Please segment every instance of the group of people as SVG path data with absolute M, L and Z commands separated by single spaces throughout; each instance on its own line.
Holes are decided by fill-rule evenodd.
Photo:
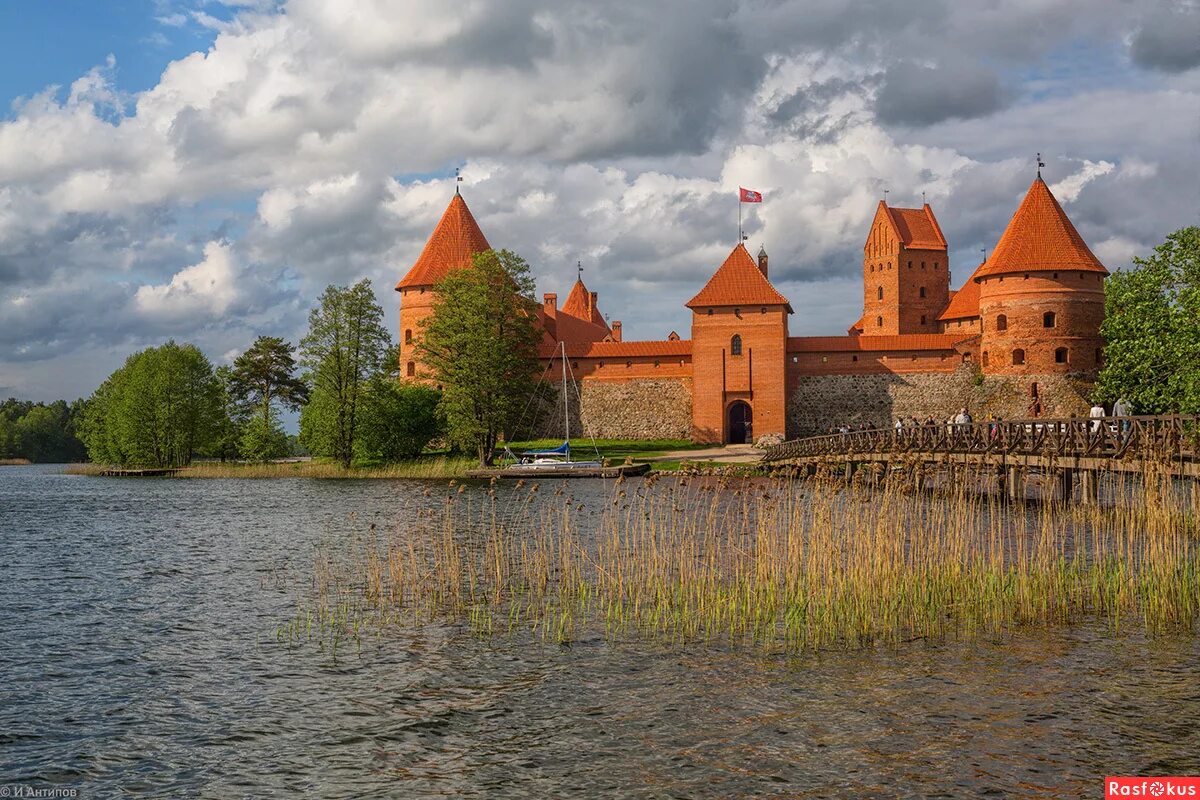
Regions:
M 951 426 L 972 424 L 974 420 L 967 407 L 962 407 L 957 413 L 941 421 L 931 415 L 921 419 L 911 416 L 902 416 L 895 419 L 892 427 L 897 434 L 907 429 L 936 427 L 940 425 Z M 1106 417 L 1124 417 L 1131 416 L 1133 412 L 1131 404 L 1122 397 L 1113 404 L 1110 414 L 1099 400 L 1095 401 L 1089 412 L 1088 418 L 1092 420 L 1091 427 L 1093 432 L 1099 432 L 1103 423 L 1100 420 Z M 879 430 L 879 426 L 864 421 L 862 422 L 848 422 L 830 427 L 828 433 L 832 435 Z M 1003 420 L 1000 416 L 992 414 L 987 419 L 994 434 Z M 1129 422 L 1122 421 L 1119 429 L 1124 432 L 1128 430 Z
M 972 424 L 974 420 L 966 407 L 962 407 L 958 413 L 949 417 L 941 423 L 931 415 L 922 420 L 912 417 L 898 417 L 892 427 L 898 432 L 906 428 L 933 427 L 940 424 L 951 425 L 961 425 Z M 998 419 L 993 416 L 993 420 Z

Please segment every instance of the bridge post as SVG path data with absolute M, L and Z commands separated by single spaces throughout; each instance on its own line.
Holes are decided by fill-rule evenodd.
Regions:
M 1024 488 L 1021 482 L 1021 474 L 1019 466 L 1015 465 L 1011 465 L 1007 467 L 1007 481 L 1006 479 L 1007 496 L 1010 501 L 1024 500 Z
M 1061 468 L 1054 477 L 1052 485 L 1054 499 L 1065 504 L 1071 502 L 1074 480 L 1074 470 L 1069 468 Z
M 1079 475 L 1080 479 L 1080 495 L 1082 503 L 1088 505 L 1094 504 L 1098 502 L 1098 491 L 1099 473 L 1095 470 L 1081 470 Z

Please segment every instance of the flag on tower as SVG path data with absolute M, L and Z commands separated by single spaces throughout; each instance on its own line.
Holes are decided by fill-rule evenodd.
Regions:
M 762 203 L 762 194 L 757 191 L 739 187 L 740 195 L 740 202 L 745 203 Z

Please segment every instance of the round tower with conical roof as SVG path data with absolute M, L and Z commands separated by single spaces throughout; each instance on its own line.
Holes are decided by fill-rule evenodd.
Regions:
M 400 293 L 400 376 L 410 378 L 421 378 L 421 368 L 416 346 L 420 338 L 421 322 L 432 313 L 433 287 L 451 271 L 471 265 L 473 254 L 492 249 L 460 194 L 456 192 L 415 263 L 394 288 Z
M 981 324 L 981 368 L 986 375 L 1032 376 L 1074 373 L 1095 374 L 1102 362 L 1103 341 L 1099 330 L 1104 317 L 1104 280 L 1108 272 L 1089 249 L 1039 174 L 989 257 L 972 278 L 978 284 Z

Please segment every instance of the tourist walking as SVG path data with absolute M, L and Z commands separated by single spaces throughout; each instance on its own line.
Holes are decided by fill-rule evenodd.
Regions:
M 1095 400 L 1089 412 L 1089 416 L 1093 421 L 1091 424 L 1092 433 L 1100 433 L 1103 424 L 1101 420 L 1106 416 L 1105 410 L 1099 401 Z
M 1124 418 L 1132 415 L 1132 409 L 1130 404 L 1122 395 L 1114 404 L 1112 413 L 1113 417 Z M 1127 434 L 1130 428 L 1130 423 L 1128 419 L 1120 419 L 1119 424 L 1122 435 Z

